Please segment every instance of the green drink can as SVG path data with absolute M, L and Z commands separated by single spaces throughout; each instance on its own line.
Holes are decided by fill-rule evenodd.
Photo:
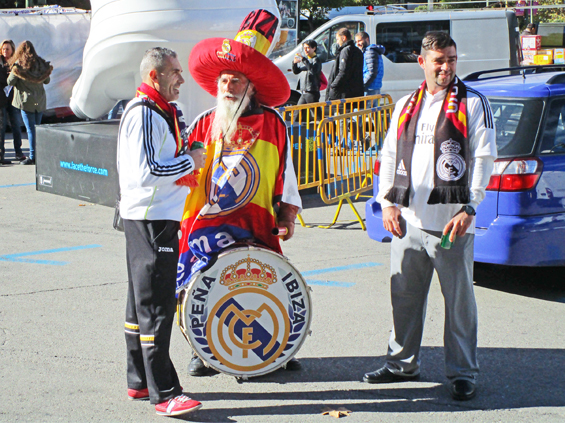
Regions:
M 454 240 L 452 243 L 449 239 L 450 234 L 449 233 L 445 235 L 442 235 L 440 243 L 440 246 L 445 249 L 451 249 L 454 242 L 455 242 L 455 238 L 454 236 Z
M 190 150 L 192 151 L 197 149 L 204 148 L 204 143 L 199 141 L 194 141 L 191 146 Z

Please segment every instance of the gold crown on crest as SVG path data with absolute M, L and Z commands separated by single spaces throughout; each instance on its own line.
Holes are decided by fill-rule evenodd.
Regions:
M 258 260 L 252 258 L 248 255 L 247 259 L 241 259 L 234 264 L 226 267 L 221 273 L 220 284 L 227 286 L 229 290 L 233 290 L 250 286 L 259 288 L 268 289 L 268 286 L 277 282 L 276 272 L 273 267 Z

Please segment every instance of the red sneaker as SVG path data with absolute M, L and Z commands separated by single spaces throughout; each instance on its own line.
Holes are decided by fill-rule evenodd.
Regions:
M 201 403 L 197 401 L 192 399 L 185 395 L 180 395 L 174 398 L 156 405 L 155 406 L 156 412 L 158 415 L 171 416 L 175 416 L 198 410 L 202 407 Z
M 149 398 L 149 393 L 147 388 L 139 390 L 133 389 L 128 389 L 127 394 L 128 392 L 128 399 L 131 400 L 148 400 Z

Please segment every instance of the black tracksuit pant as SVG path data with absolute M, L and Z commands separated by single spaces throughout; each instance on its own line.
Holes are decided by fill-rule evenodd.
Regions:
M 176 305 L 175 291 L 179 245 L 178 232 L 180 228 L 179 222 L 167 220 L 153 221 L 124 219 L 126 242 L 128 277 L 128 295 L 126 313 L 125 333 L 127 352 L 127 378 L 128 388 L 135 389 L 149 388 L 150 402 L 154 404 L 161 403 L 182 393 L 178 377 L 169 355 L 170 340 Z

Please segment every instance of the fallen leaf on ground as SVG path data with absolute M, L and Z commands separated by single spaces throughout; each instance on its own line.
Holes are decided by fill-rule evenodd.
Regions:
M 325 407 L 322 411 L 322 415 L 328 415 L 337 418 L 350 416 L 351 411 L 343 407 L 337 408 L 339 409 L 334 409 L 327 407 Z

